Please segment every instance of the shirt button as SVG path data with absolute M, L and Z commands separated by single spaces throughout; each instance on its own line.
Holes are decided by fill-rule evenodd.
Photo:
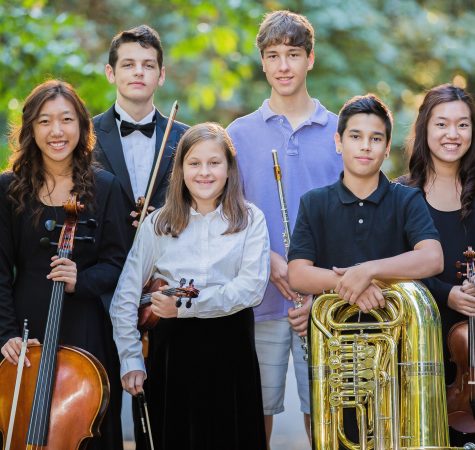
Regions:
M 283 122 L 283 118 L 280 118 L 279 121 L 282 125 Z
M 360 224 L 361 224 L 365 221 L 363 219 L 359 219 L 358 222 Z
M 363 206 L 365 204 L 363 202 L 359 202 L 359 206 Z

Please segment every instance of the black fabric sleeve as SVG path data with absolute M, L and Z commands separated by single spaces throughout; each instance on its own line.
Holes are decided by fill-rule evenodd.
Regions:
M 316 228 L 317 220 L 309 218 L 309 211 L 313 211 L 317 210 L 317 206 L 313 203 L 311 198 L 308 193 L 301 197 L 298 213 L 293 233 L 292 234 L 288 258 L 289 261 L 297 259 L 304 259 L 312 261 L 316 264 L 318 252 L 317 244 L 315 237 L 317 234 L 316 229 L 312 230 L 311 223 Z
M 102 219 L 103 223 L 101 230 L 100 236 L 96 236 L 98 242 L 98 255 L 96 264 L 78 272 L 76 286 L 74 295 L 80 297 L 84 296 L 91 297 L 100 297 L 107 312 L 108 311 L 114 290 L 120 275 L 127 253 L 127 240 L 122 222 L 123 217 L 127 215 L 121 192 L 119 183 L 114 176 L 112 181 L 109 185 L 109 190 L 104 199 Z M 99 184 L 96 189 L 105 189 L 105 186 Z
M 404 228 L 409 244 L 413 249 L 417 243 L 427 239 L 434 239 L 440 241 L 439 234 L 434 224 L 426 203 L 421 192 L 417 189 L 401 187 L 403 189 L 409 189 L 413 192 L 409 193 L 405 209 L 405 219 Z
M 421 280 L 427 287 L 430 291 L 434 298 L 437 299 L 440 304 L 444 304 L 447 305 L 448 300 L 448 296 L 453 286 L 452 284 L 443 281 L 436 277 L 432 277 Z
M 0 176 L 0 347 L 4 345 L 9 338 L 20 336 L 20 332 L 16 319 L 14 306 L 13 291 L 15 257 L 14 232 L 12 212 L 12 207 L 7 198 L 6 192 L 11 179 L 6 173 Z

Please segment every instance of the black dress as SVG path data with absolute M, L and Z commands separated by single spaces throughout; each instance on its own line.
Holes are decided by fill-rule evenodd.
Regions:
M 450 356 L 447 345 L 447 336 L 450 329 L 455 323 L 466 320 L 466 316 L 448 307 L 447 303 L 449 293 L 454 285 L 460 285 L 463 281 L 456 277 L 457 270 L 455 266 L 456 261 L 464 261 L 463 253 L 469 245 L 475 247 L 475 203 L 470 216 L 461 222 L 461 210 L 446 212 L 437 210 L 428 204 L 434 223 L 440 234 L 444 257 L 444 271 L 436 277 L 423 280 L 433 295 L 438 305 L 442 321 L 442 333 L 444 345 L 444 355 L 446 384 L 450 384 L 454 381 L 456 374 L 456 367 L 450 360 Z M 461 446 L 470 441 L 475 443 L 475 434 L 463 434 L 450 428 L 450 441 L 452 446 Z
M 108 311 L 111 298 L 126 256 L 126 240 L 118 224 L 124 218 L 124 209 L 119 184 L 111 174 L 99 169 L 96 174 L 94 211 L 85 211 L 79 215 L 79 220 L 94 218 L 97 222 L 97 228 L 92 229 L 80 224 L 75 236 L 94 236 L 95 243 L 80 241 L 75 243 L 72 258 L 77 264 L 77 281 L 75 294 L 65 294 L 60 334 L 60 344 L 77 346 L 91 353 L 99 359 L 108 373 L 111 391 L 110 403 L 101 427 L 101 437 L 88 442 L 88 449 L 114 450 L 123 448 L 120 416 L 122 388 L 120 382 L 118 355 L 112 337 L 112 328 Z M 20 331 L 25 318 L 29 320 L 30 337 L 43 341 L 53 282 L 45 277 L 50 271 L 51 258 L 56 252 L 56 248 L 52 246 L 45 248 L 40 245 L 40 239 L 47 236 L 53 243 L 58 241 L 60 228 L 48 232 L 44 226 L 45 220 L 52 219 L 63 225 L 65 214 L 62 207 L 44 207 L 38 226 L 33 225 L 31 207 L 18 216 L 14 214 L 6 193 L 12 177 L 12 173 L 0 174 L 0 347 L 10 338 L 21 335 Z

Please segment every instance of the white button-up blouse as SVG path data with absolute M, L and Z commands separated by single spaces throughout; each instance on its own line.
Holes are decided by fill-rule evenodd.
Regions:
M 179 307 L 178 318 L 196 317 L 204 319 L 230 315 L 246 308 L 256 306 L 261 302 L 269 278 L 270 268 L 270 250 L 268 233 L 264 215 L 256 206 L 249 204 L 249 225 L 241 232 L 223 235 L 228 225 L 222 214 L 221 206 L 204 216 L 192 209 L 188 226 L 176 239 L 170 236 L 158 236 L 154 229 L 156 213 L 147 217 L 140 228 L 121 275 L 110 308 L 110 313 L 114 330 L 114 337 L 118 350 L 121 363 L 121 376 L 133 370 L 145 370 L 142 354 L 142 347 L 137 326 L 137 311 L 143 287 L 150 278 L 162 278 L 172 287 L 178 286 L 180 278 L 193 279 L 195 287 L 200 290 L 199 296 L 193 300 L 191 308 Z

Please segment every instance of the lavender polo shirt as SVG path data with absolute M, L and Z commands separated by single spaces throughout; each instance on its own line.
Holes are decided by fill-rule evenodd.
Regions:
M 271 249 L 281 255 L 285 254 L 282 234 L 283 225 L 276 181 L 275 182 L 271 149 L 276 149 L 282 172 L 282 180 L 288 212 L 290 227 L 292 232 L 296 219 L 301 195 L 314 188 L 322 187 L 337 181 L 342 168 L 341 156 L 336 153 L 334 138 L 337 126 L 337 116 L 326 109 L 318 100 L 314 99 L 315 110 L 311 117 L 294 131 L 285 116 L 276 114 L 270 109 L 267 99 L 258 110 L 231 123 L 227 129 L 237 150 L 237 157 L 247 200 L 253 203 L 264 212 L 269 232 Z M 284 298 L 273 284 L 269 282 L 262 303 L 254 309 L 256 322 L 286 317 L 288 308 L 293 305 Z

